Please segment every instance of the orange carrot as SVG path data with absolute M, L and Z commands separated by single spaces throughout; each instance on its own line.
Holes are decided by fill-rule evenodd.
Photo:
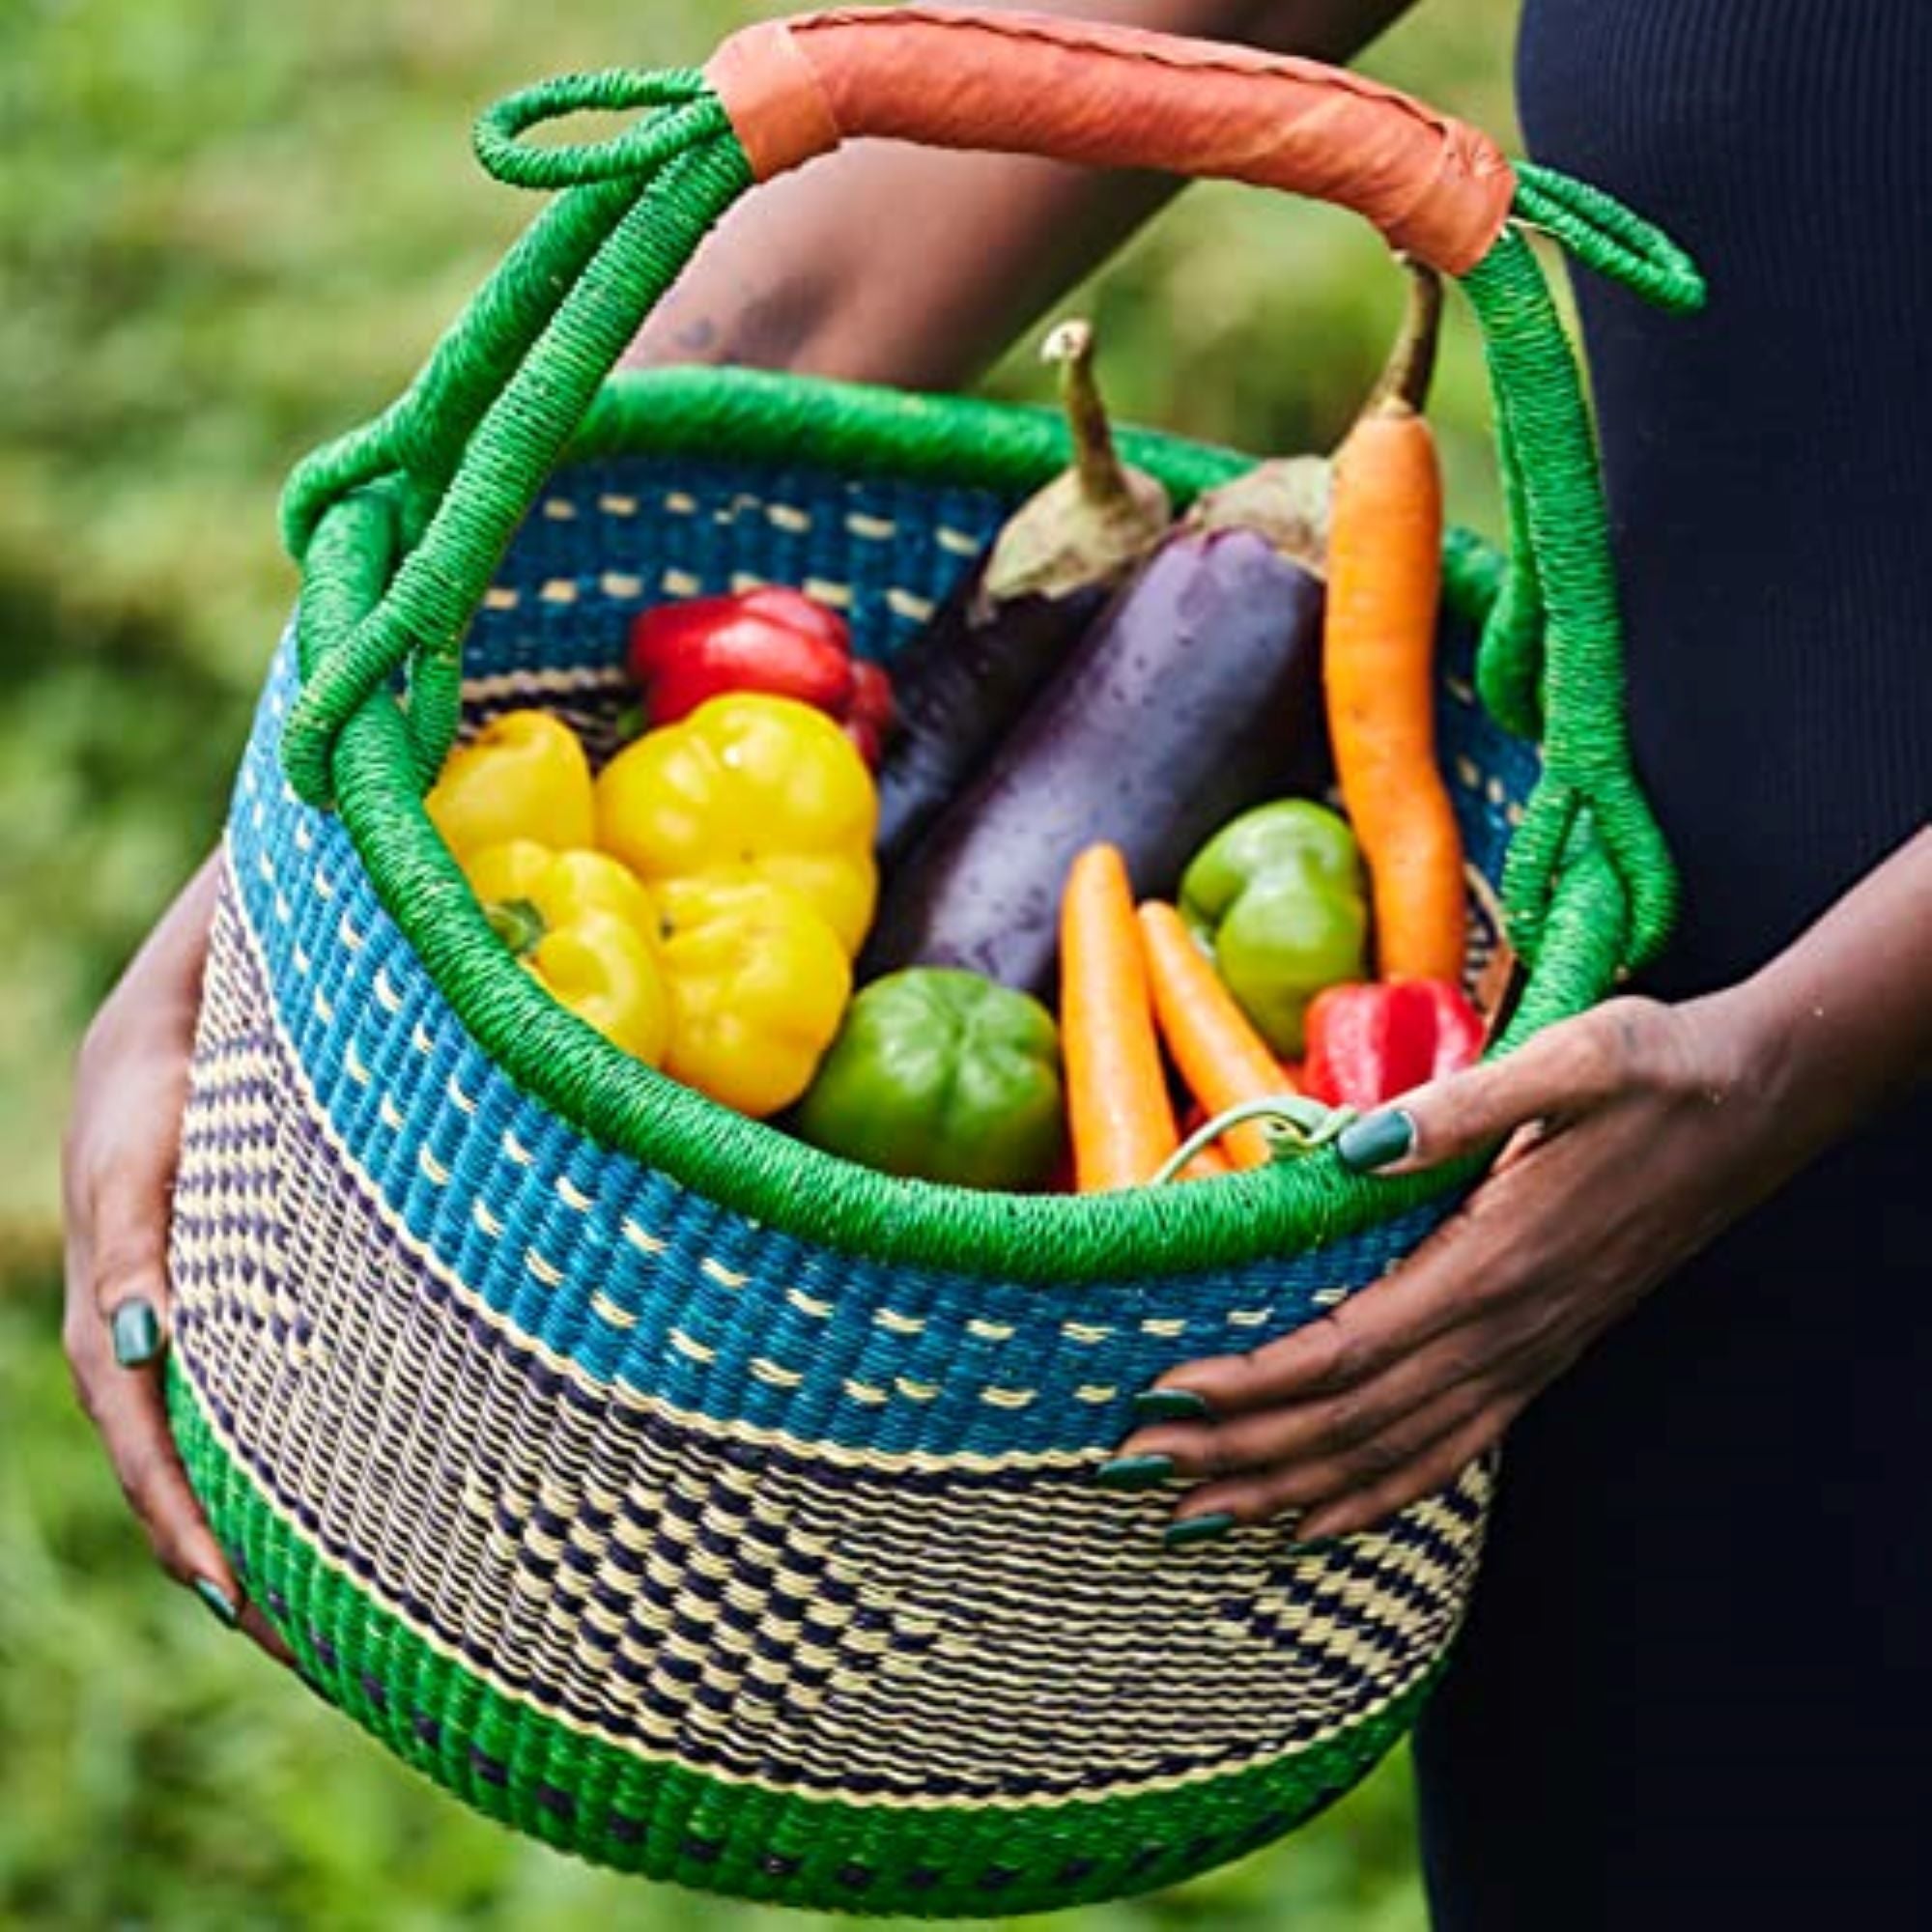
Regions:
M 1243 1102 L 1293 1091 L 1273 1054 L 1250 1023 L 1171 905 L 1150 901 L 1141 905 L 1138 914 L 1154 1009 L 1161 1036 L 1189 1092 L 1210 1117 Z M 1221 1143 L 1235 1168 L 1264 1166 L 1271 1156 L 1266 1137 L 1259 1122 L 1248 1122 L 1227 1134 Z
M 1466 938 L 1462 841 L 1435 754 L 1434 667 L 1442 535 L 1441 481 L 1433 436 L 1420 412 L 1433 361 L 1441 293 L 1434 270 L 1411 264 L 1411 300 L 1405 330 L 1384 378 L 1337 454 L 1334 470 L 1323 650 L 1327 714 L 1342 794 L 1370 873 L 1379 973 L 1385 978 L 1461 979 Z
M 1154 1028 L 1144 957 L 1135 923 L 1131 888 L 1122 853 L 1112 845 L 1098 844 L 1083 849 L 1068 871 L 1061 917 L 1061 1024 L 1076 1191 L 1088 1193 L 1147 1183 L 1179 1143 Z

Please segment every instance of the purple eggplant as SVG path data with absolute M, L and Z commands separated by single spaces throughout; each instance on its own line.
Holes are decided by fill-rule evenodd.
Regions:
M 1208 837 L 1249 805 L 1321 788 L 1328 764 L 1320 668 L 1327 466 L 1306 459 L 1268 465 L 1204 501 L 1120 592 L 968 789 L 943 815 L 888 884 L 861 966 L 862 977 L 918 963 L 964 966 L 1037 996 L 1053 992 L 1061 895 L 1073 857 L 1097 839 L 1120 846 L 1138 895 L 1172 896 L 1186 861 Z
M 1063 324 L 1047 337 L 1042 357 L 1060 365 L 1062 394 L 1074 444 L 1074 463 L 1017 510 L 919 634 L 891 664 L 896 722 L 878 775 L 880 805 L 877 849 L 882 865 L 894 867 L 967 782 L 1099 613 L 1113 590 L 1168 528 L 1173 509 L 1159 481 L 1120 462 L 1094 377 L 1092 327 L 1078 321 Z

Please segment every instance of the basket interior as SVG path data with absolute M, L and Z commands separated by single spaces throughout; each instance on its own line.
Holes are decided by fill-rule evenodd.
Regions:
M 1365 1231 L 1255 1211 L 1300 1176 L 1288 1170 L 1141 1194 L 1154 1237 L 1103 1248 L 1122 1203 L 974 1196 L 944 1265 L 909 1264 L 867 1239 L 827 1243 L 586 1134 L 489 1059 L 374 889 L 340 820 L 298 807 L 273 763 L 292 670 L 284 652 L 239 790 L 176 1212 L 175 1426 L 211 1518 L 326 1695 L 478 1807 L 611 1862 L 724 1889 L 866 1909 L 1044 1907 L 1166 1882 L 1272 1836 L 1359 1776 L 1409 1720 L 1464 1601 L 1489 1489 L 1481 1466 L 1383 1532 L 1310 1555 L 1259 1529 L 1176 1560 L 1160 1553 L 1160 1497 L 1114 1495 L 1089 1475 L 1133 1426 L 1132 1396 L 1176 1361 L 1250 1346 L 1314 1318 L 1414 1246 L 1445 1207 L 1378 1211 Z M 607 743 L 628 694 L 619 668 L 628 617 L 645 603 L 769 578 L 806 583 L 850 611 L 863 648 L 889 658 L 976 553 L 1006 504 L 998 495 L 765 465 L 633 456 L 562 472 L 512 554 L 471 640 L 468 719 L 537 701 Z M 1477 867 L 1495 867 L 1535 762 L 1476 710 L 1455 639 L 1442 713 L 1453 785 Z M 1046 1252 L 1034 1228 L 1092 1213 L 1094 1252 Z M 1218 1194 L 1234 1236 L 1216 1251 L 1184 1219 Z M 762 1647 L 775 1695 L 739 1696 L 746 1644 Z M 711 1109 L 722 1137 L 791 1147 L 777 1131 Z M 1003 1254 L 985 1233 L 1005 1219 L 1020 1228 Z M 810 1603 L 832 1634 L 794 1631 Z
M 540 704 L 573 720 L 599 755 L 632 698 L 620 666 L 630 618 L 652 603 L 767 581 L 804 584 L 848 612 L 860 650 L 890 661 L 970 563 L 1006 509 L 1065 460 L 1042 412 L 834 384 L 744 387 L 736 379 L 665 392 L 648 382 L 623 385 L 528 513 L 466 639 L 465 729 L 508 707 Z M 1004 1194 L 896 1179 L 820 1151 L 771 1125 L 735 1115 L 629 1058 L 564 1012 L 485 935 L 471 899 L 421 809 L 416 767 L 400 733 L 365 740 L 339 818 L 413 962 L 446 1000 L 476 1056 L 593 1143 L 744 1221 L 875 1262 L 1079 1287 L 1244 1265 L 1376 1231 L 1411 1211 L 1444 1212 L 1469 1177 L 1461 1170 L 1373 1180 L 1350 1175 L 1332 1159 L 1282 1163 L 1194 1185 L 1084 1196 Z M 1488 718 L 1467 680 L 1472 651 L 1465 622 L 1445 627 L 1437 737 L 1467 850 L 1473 963 L 1480 977 L 1498 931 L 1496 889 L 1514 825 L 1538 776 L 1537 754 Z M 1548 951 L 1523 987 L 1516 1037 L 1602 996 L 1608 967 L 1589 946 Z M 1185 497 L 1240 469 L 1242 458 L 1123 427 L 1122 447 Z M 1479 613 L 1498 575 L 1495 556 L 1459 531 L 1445 552 L 1445 610 Z
M 467 648 L 462 732 L 468 736 L 499 712 L 536 703 L 570 721 L 599 762 L 617 747 L 619 721 L 636 696 L 622 668 L 629 622 L 654 604 L 774 583 L 797 585 L 846 614 L 858 653 L 890 664 L 966 570 L 1013 503 L 994 491 L 881 478 L 854 479 L 808 467 L 635 455 L 575 465 L 560 470 L 513 547 L 476 619 Z M 1465 849 L 1469 895 L 1468 976 L 1472 990 L 1485 990 L 1500 936 L 1499 884 L 1508 842 L 1539 770 L 1535 749 L 1504 732 L 1480 706 L 1470 682 L 1473 640 L 1466 627 L 1444 621 L 1437 736 Z

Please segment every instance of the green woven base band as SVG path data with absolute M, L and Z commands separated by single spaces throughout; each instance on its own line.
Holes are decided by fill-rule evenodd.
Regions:
M 1272 1766 L 1135 1798 L 1024 1807 L 862 1806 L 731 1783 L 641 1758 L 542 1715 L 483 1683 L 375 1603 L 275 1508 L 225 1449 L 181 1373 L 169 1375 L 170 1421 L 192 1482 L 225 1546 L 239 1557 L 252 1596 L 288 1640 L 312 1685 L 406 1761 L 484 1813 L 541 1838 L 646 1877 L 779 1903 L 823 1905 L 834 1898 L 855 1913 L 980 1917 L 1044 1910 L 1163 1888 L 1277 1837 L 1359 1780 L 1412 1724 L 1436 1671 L 1366 1721 Z

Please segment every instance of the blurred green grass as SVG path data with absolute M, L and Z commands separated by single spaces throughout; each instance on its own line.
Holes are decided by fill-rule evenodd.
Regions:
M 468 154 L 468 122 L 489 98 L 547 71 L 696 60 L 732 24 L 777 9 L 702 0 L 581 0 L 557 15 L 500 0 L 303 0 L 270 9 L 239 0 L 10 0 L 0 18 L 0 1922 L 83 1926 L 638 1925 L 750 1932 L 786 1920 L 596 1874 L 478 1822 L 402 1771 L 156 1579 L 69 1393 L 55 1340 L 56 1151 L 73 1041 L 130 950 L 214 835 L 253 694 L 293 589 L 272 519 L 279 479 L 298 453 L 392 396 L 534 205 L 484 179 Z M 1349 216 L 1211 186 L 1188 193 L 1074 304 L 1099 319 L 1109 388 L 1122 413 L 1264 452 L 1330 445 L 1374 372 L 1401 296 L 1378 242 Z M 1400 1763 L 1291 1844 L 1162 1899 L 1049 1920 L 1070 1932 L 1192 1926 L 1398 1932 L 1422 1924 Z M 1367 69 L 1508 135 L 1511 0 L 1434 0 L 1368 55 Z M 1484 385 L 1467 317 L 1454 313 L 1436 402 L 1455 515 L 1495 527 Z M 1040 392 L 1025 345 L 992 374 L 997 393 Z

